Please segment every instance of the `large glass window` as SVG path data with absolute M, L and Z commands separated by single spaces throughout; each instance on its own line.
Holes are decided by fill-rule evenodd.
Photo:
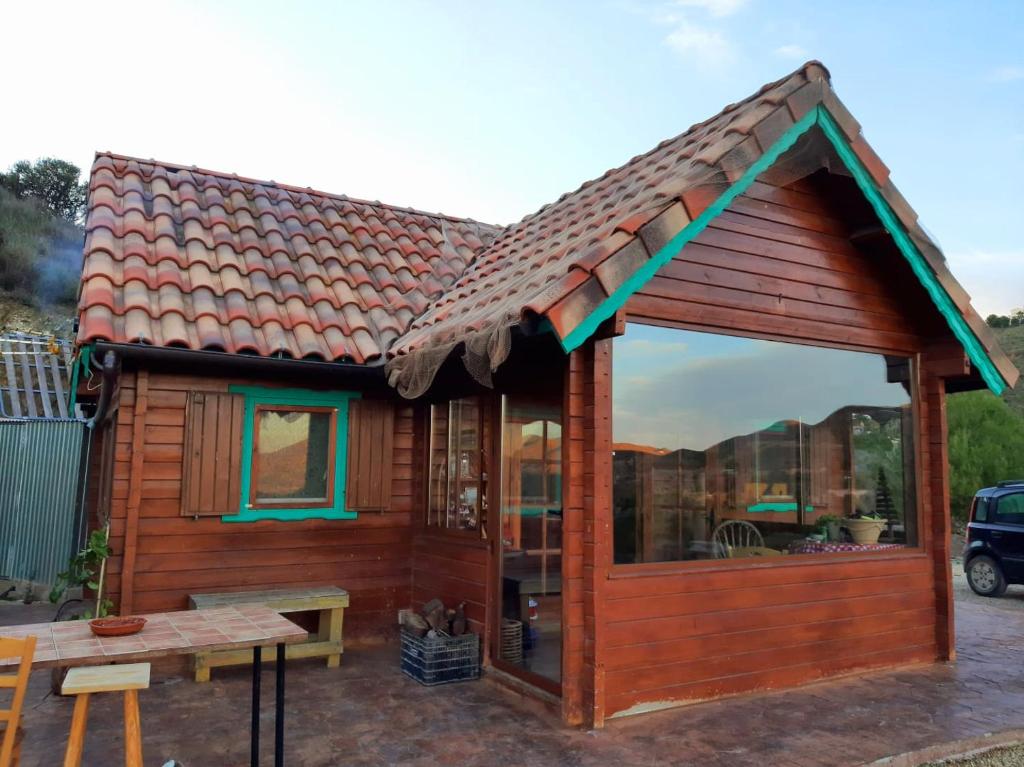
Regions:
M 628 563 L 886 550 L 917 544 L 911 362 L 905 358 L 630 324 L 613 345 L 613 495 L 615 563 Z

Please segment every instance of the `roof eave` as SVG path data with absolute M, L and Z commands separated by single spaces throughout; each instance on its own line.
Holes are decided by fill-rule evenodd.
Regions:
M 666 263 L 675 256 L 810 128 L 818 127 L 829 139 L 939 311 L 989 389 L 998 394 L 1018 381 L 1019 372 L 998 344 L 990 330 L 970 304 L 968 296 L 949 271 L 940 250 L 917 223 L 917 216 L 889 180 L 887 169 L 860 134 L 860 127 L 825 82 L 821 97 L 772 144 L 739 178 L 656 250 L 645 248 L 644 257 L 631 256 L 632 272 L 622 276 L 612 293 L 596 289 L 602 283 L 596 269 L 590 280 L 583 281 L 545 311 L 567 353 L 583 343 Z M 616 251 L 622 253 L 648 243 L 639 231 Z M 564 309 L 571 294 L 578 305 Z M 646 225 L 657 225 L 657 217 Z

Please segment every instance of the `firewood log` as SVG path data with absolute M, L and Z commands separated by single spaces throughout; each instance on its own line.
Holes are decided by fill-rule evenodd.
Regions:
M 454 616 L 452 622 L 452 636 L 460 636 L 466 633 L 467 627 L 467 622 L 465 614 L 465 608 L 466 602 L 462 601 L 457 607 L 454 612 Z

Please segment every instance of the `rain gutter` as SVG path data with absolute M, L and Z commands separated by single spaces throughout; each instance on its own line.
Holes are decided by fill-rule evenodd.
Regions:
M 120 359 L 181 366 L 183 373 L 199 373 L 222 372 L 236 374 L 242 373 L 283 374 L 309 376 L 344 377 L 346 381 L 373 384 L 387 384 L 383 362 L 363 365 L 357 364 L 244 355 L 221 352 L 96 341 L 95 353 L 114 352 Z

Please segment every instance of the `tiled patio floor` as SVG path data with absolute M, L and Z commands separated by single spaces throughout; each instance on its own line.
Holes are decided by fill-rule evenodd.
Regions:
M 287 706 L 288 764 L 309 767 L 333 765 L 536 765 L 544 767 L 602 765 L 696 765 L 708 767 L 860 765 L 882 757 L 1024 726 L 1024 610 L 1009 609 L 1022 594 L 1013 592 L 998 603 L 958 601 L 959 663 L 877 673 L 785 692 L 744 697 L 613 721 L 600 732 L 566 729 L 536 705 L 489 681 L 427 689 L 399 675 L 394 646 L 349 650 L 341 669 L 329 671 L 316 661 L 290 664 Z M 219 767 L 248 764 L 249 677 L 246 670 L 215 670 L 213 683 L 201 686 L 180 678 L 159 682 L 141 695 L 146 763 L 154 766 L 173 756 L 187 767 Z M 23 767 L 59 765 L 73 702 L 48 695 L 49 674 L 36 673 L 27 700 Z M 121 713 L 116 695 L 93 700 L 85 763 L 105 766 L 121 763 Z M 264 764 L 271 764 L 273 721 L 273 673 L 264 675 Z M 0 620 L 9 620 L 15 612 L 3 609 Z

